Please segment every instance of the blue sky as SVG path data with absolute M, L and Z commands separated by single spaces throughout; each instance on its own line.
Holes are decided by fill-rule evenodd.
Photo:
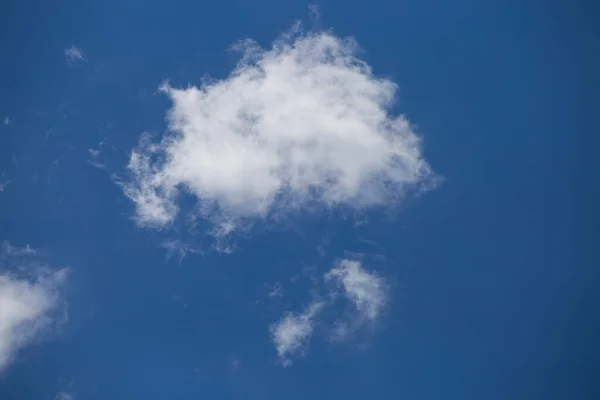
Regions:
M 4 2 L 0 7 L 0 101 L 0 399 L 365 399 L 591 399 L 600 389 L 593 373 L 598 358 L 597 273 L 597 212 L 586 209 L 595 203 L 579 191 L 582 183 L 597 181 L 579 137 L 595 129 L 582 118 L 593 111 L 591 92 L 598 63 L 593 7 L 584 2 L 443 1 L 220 1 L 209 5 L 194 1 Z

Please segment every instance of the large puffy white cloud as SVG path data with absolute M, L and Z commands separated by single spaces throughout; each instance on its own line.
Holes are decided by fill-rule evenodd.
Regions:
M 14 273 L 4 272 L 0 273 L 0 371 L 6 367 L 13 359 L 16 352 L 39 338 L 41 334 L 48 331 L 56 321 L 56 313 L 59 309 L 60 291 L 66 277 L 66 269 L 53 270 L 37 265 L 14 265 L 22 261 L 23 257 L 34 255 L 35 251 L 31 247 L 17 248 L 11 246 L 7 243 L 3 243 L 1 247 L 0 261 L 3 269 L 10 269 Z
M 303 33 L 299 27 L 276 41 L 270 49 L 263 49 L 250 40 L 237 46 L 242 52 L 242 59 L 228 77 L 185 88 L 175 88 L 166 83 L 161 89 L 173 101 L 168 116 L 169 130 L 159 142 L 145 134 L 132 152 L 128 166 L 131 176 L 122 183 L 125 194 L 135 203 L 138 224 L 154 227 L 167 227 L 180 213 L 179 197 L 183 192 L 197 200 L 197 213 L 218 222 L 221 233 L 228 233 L 241 222 L 320 205 L 328 207 L 342 205 L 360 209 L 393 203 L 409 190 L 432 183 L 433 174 L 421 151 L 420 140 L 405 117 L 391 113 L 397 87 L 392 81 L 375 77 L 370 67 L 356 56 L 357 46 L 353 40 L 340 38 L 328 32 Z

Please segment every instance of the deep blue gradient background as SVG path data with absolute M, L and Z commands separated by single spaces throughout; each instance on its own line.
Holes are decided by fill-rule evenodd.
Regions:
M 130 219 L 134 209 L 109 176 L 121 173 L 142 131 L 162 132 L 169 99 L 154 92 L 165 78 L 175 86 L 196 82 L 205 75 L 224 78 L 238 59 L 227 49 L 236 41 L 250 36 L 266 46 L 297 19 L 307 20 L 309 4 L 303 1 L 105 1 L 4 1 L 0 6 L 0 115 L 10 116 L 11 125 L 0 127 L 0 170 L 11 182 L 0 195 L 0 239 L 47 249 L 51 266 L 69 266 L 69 322 L 55 339 L 29 348 L 0 378 L 0 399 L 51 399 L 62 389 L 73 393 L 76 399 L 195 399 L 200 398 L 287 399 L 593 399 L 600 395 L 598 287 L 598 178 L 594 150 L 598 148 L 597 98 L 600 66 L 598 8 L 593 2 L 511 1 L 319 1 L 322 19 L 306 25 L 333 29 L 337 35 L 356 37 L 375 73 L 393 79 L 400 87 L 397 110 L 407 115 L 424 138 L 425 156 L 445 180 L 439 188 L 405 204 L 398 216 L 367 215 L 365 224 L 355 227 L 352 220 L 326 214 L 295 220 L 289 230 L 258 231 L 250 238 L 239 238 L 234 254 L 207 253 L 167 262 L 160 242 L 178 237 L 204 248 L 209 239 L 201 234 L 139 230 Z M 306 357 L 287 369 L 279 367 L 266 327 L 286 309 L 302 306 L 311 270 L 322 271 L 347 251 L 362 253 L 395 285 L 383 329 L 344 346 L 315 339 Z M 88 62 L 68 69 L 62 51 L 73 44 L 84 50 Z M 90 167 L 88 151 L 106 139 L 102 154 L 108 170 Z M 264 282 L 285 282 L 286 297 L 269 301 Z

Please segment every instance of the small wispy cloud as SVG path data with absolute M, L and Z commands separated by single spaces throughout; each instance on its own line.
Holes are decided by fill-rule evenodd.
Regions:
M 99 156 L 100 152 L 100 150 L 98 149 L 88 149 L 88 153 L 91 154 L 89 155 L 95 158 Z
M 322 298 L 327 299 L 310 303 L 305 312 L 301 314 L 285 313 L 282 319 L 270 326 L 271 336 L 281 363 L 285 366 L 291 366 L 293 358 L 305 354 L 318 314 L 326 308 L 330 308 L 340 300 L 347 300 L 352 306 L 350 312 L 346 312 L 343 316 L 330 323 L 323 322 L 323 326 L 329 326 L 334 340 L 342 340 L 347 338 L 354 332 L 379 320 L 387 303 L 387 286 L 382 278 L 373 273 L 366 270 L 359 261 L 344 259 L 336 262 L 330 270 L 323 275 L 323 280 L 326 284 L 326 292 Z
M 271 298 L 275 298 L 282 297 L 284 293 L 282 285 L 278 283 L 277 283 L 275 284 L 274 284 L 270 290 L 269 289 L 268 296 Z
M 88 149 L 88 153 L 90 157 L 87 161 L 90 165 L 96 168 L 101 169 L 106 169 L 106 164 L 98 161 L 99 156 L 101 152 L 100 148 L 96 149 Z
M 67 392 L 62 391 L 58 393 L 57 394 L 54 399 L 55 400 L 74 400 L 75 398 L 73 395 Z
M 388 287 L 382 278 L 364 269 L 361 263 L 355 260 L 344 259 L 338 262 L 324 277 L 325 282 L 333 285 L 331 296 L 333 300 L 339 294 L 351 304 L 352 308 L 343 318 L 336 321 L 332 337 L 336 340 L 344 340 L 354 332 L 366 326 L 376 323 L 379 319 L 388 301 L 387 296 Z
M 310 19 L 314 22 L 319 22 L 321 19 L 321 12 L 319 6 L 316 4 L 310 4 L 308 8 L 309 8 L 309 13 Z
M 68 65 L 72 65 L 76 63 L 83 62 L 87 62 L 87 60 L 83 51 L 79 48 L 74 45 L 72 45 L 72 46 L 64 50 L 64 54 L 66 61 Z
M 4 192 L 5 188 L 12 182 L 9 180 L 5 181 L 0 183 L 0 193 Z
M 100 157 L 103 153 L 107 145 L 106 142 L 106 138 L 99 142 L 96 148 L 89 148 L 88 153 L 89 157 L 87 161 L 90 165 L 96 168 L 106 170 L 107 166 L 106 162 L 101 161 L 101 157 Z M 109 147 L 113 152 L 116 151 L 114 145 Z
M 58 317 L 56 313 L 59 307 L 60 290 L 66 278 L 66 269 L 53 270 L 35 263 L 30 263 L 27 258 L 36 255 L 35 250 L 28 246 L 24 248 L 13 247 L 7 242 L 3 242 L 0 251 L 0 265 L 3 271 L 0 276 L 0 370 L 7 367 L 18 351 L 37 339 L 51 328 Z
M 303 355 L 313 332 L 314 326 L 313 318 L 323 308 L 323 303 L 319 302 L 312 302 L 303 313 L 299 314 L 287 313 L 277 322 L 271 325 L 270 330 L 272 338 L 276 348 L 279 359 L 283 366 L 288 366 L 292 365 L 292 357 L 297 357 Z
M 368 272 L 364 269 L 359 261 L 345 259 L 338 262 L 336 266 L 329 271 L 324 277 L 325 281 L 334 283 L 336 287 L 341 289 L 345 297 L 353 304 L 361 319 L 368 321 L 375 321 L 379 316 L 386 303 L 386 290 L 382 279 L 374 274 Z
M 170 240 L 163 242 L 160 246 L 167 250 L 166 261 L 168 262 L 173 256 L 177 257 L 179 263 L 181 263 L 187 254 L 191 254 L 198 255 L 203 254 L 202 250 L 197 246 L 185 243 L 181 241 L 177 240 Z
M 31 256 L 37 254 L 37 250 L 33 248 L 28 244 L 24 247 L 20 247 L 12 246 L 8 241 L 4 241 L 0 243 L 0 258 L 3 260 L 14 260 L 19 257 L 26 256 Z
M 11 119 L 7 116 L 5 116 L 3 120 L 3 124 L 7 126 L 11 124 Z

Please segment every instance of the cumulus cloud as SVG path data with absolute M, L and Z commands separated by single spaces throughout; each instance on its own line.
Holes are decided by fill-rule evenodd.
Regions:
M 270 329 L 272 339 L 275 345 L 279 359 L 283 366 L 290 366 L 292 363 L 292 357 L 303 355 L 313 332 L 314 326 L 314 318 L 323 307 L 323 303 L 318 302 L 314 302 L 308 306 L 304 313 L 299 314 L 287 313 L 277 322 L 271 325 Z
M 271 326 L 271 333 L 279 358 L 284 366 L 289 366 L 293 357 L 304 354 L 313 331 L 315 320 L 319 313 L 326 308 L 331 308 L 341 299 L 345 299 L 350 302 L 353 308 L 351 312 L 346 313 L 343 318 L 330 323 L 324 322 L 324 326 L 329 325 L 333 334 L 333 338 L 339 340 L 345 339 L 353 332 L 360 328 L 378 321 L 387 302 L 387 286 L 382 278 L 364 269 L 360 262 L 355 260 L 344 259 L 335 263 L 333 267 L 322 277 L 327 284 L 327 292 L 323 297 L 327 301 L 314 302 L 309 305 L 304 313 L 299 315 L 288 313 L 284 314 L 283 318 Z
M 32 255 L 36 252 L 28 246 L 24 248 L 16 248 L 5 242 L 2 246 L 2 269 L 8 272 L 0 272 L 0 370 L 4 369 L 12 360 L 16 352 L 36 340 L 54 324 L 59 304 L 59 295 L 60 289 L 66 277 L 66 269 L 53 270 L 37 265 L 33 266 L 14 264 L 21 262 L 23 257 Z M 15 270 L 11 274 L 10 270 Z
M 71 65 L 78 62 L 84 62 L 88 61 L 86 60 L 84 52 L 79 48 L 74 45 L 72 45 L 72 46 L 64 50 L 64 54 L 67 64 Z
M 420 140 L 405 117 L 391 112 L 397 87 L 393 82 L 375 76 L 369 66 L 357 57 L 357 44 L 351 39 L 339 38 L 328 32 L 304 32 L 298 27 L 276 41 L 268 50 L 249 40 L 235 46 L 243 53 L 240 62 L 227 78 L 184 88 L 176 88 L 164 83 L 161 89 L 173 102 L 168 114 L 169 132 L 159 141 L 145 134 L 131 154 L 128 166 L 130 178 L 121 183 L 125 194 L 135 203 L 137 220 L 140 225 L 161 228 L 169 225 L 180 213 L 181 194 L 191 195 L 197 203 L 197 214 L 229 228 L 220 231 L 226 235 L 244 222 L 276 216 L 317 206 L 331 207 L 338 205 L 359 209 L 393 204 L 410 190 L 429 184 L 434 176 L 421 151 Z

